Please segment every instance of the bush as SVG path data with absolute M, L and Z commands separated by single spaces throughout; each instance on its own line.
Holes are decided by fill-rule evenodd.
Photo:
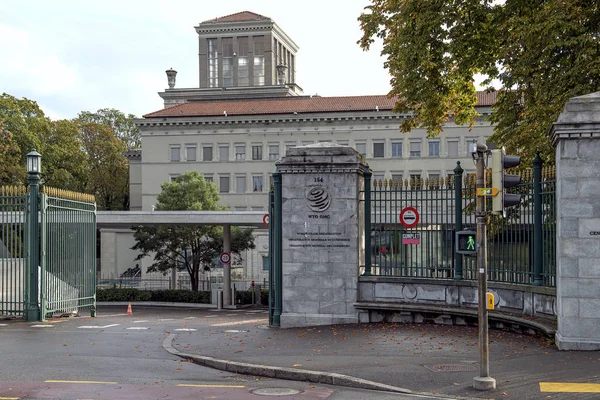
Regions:
M 195 292 L 188 290 L 143 290 L 128 288 L 111 288 L 107 289 L 96 289 L 96 301 L 146 301 L 169 302 L 193 303 L 210 304 L 210 291 L 203 291 Z

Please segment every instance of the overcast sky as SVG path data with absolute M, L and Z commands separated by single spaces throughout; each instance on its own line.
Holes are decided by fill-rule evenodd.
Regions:
M 162 108 L 162 100 L 156 93 L 167 88 L 166 69 L 172 67 L 178 71 L 176 88 L 198 87 L 198 41 L 194 28 L 199 22 L 242 11 L 250 11 L 272 18 L 300 47 L 297 57 L 297 82 L 307 94 L 318 94 L 323 96 L 385 94 L 390 90 L 388 73 L 384 68 L 380 45 L 368 52 L 362 51 L 356 43 L 361 34 L 357 19 L 370 0 L 232 0 L 210 1 L 206 0 L 184 1 L 135 0 L 67 1 L 28 0 L 28 1 L 0 1 L 0 92 L 36 100 L 47 114 L 54 119 L 75 117 L 82 110 L 92 111 L 108 107 L 139 116 Z

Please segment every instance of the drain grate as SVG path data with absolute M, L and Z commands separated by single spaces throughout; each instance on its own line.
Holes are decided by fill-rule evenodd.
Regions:
M 424 367 L 434 372 L 464 372 L 477 371 L 477 365 L 459 364 L 437 364 L 435 365 L 424 365 Z

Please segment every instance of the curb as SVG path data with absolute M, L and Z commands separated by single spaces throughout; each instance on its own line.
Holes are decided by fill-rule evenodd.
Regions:
M 223 360 L 211 357 L 182 353 L 175 349 L 171 344 L 176 335 L 170 333 L 164 340 L 162 345 L 165 350 L 176 356 L 193 361 L 194 363 L 219 370 L 242 374 L 298 381 L 306 381 L 316 383 L 391 392 L 417 395 L 426 393 L 417 393 L 407 389 L 379 383 L 342 374 L 314 371 L 301 369 L 270 366 Z

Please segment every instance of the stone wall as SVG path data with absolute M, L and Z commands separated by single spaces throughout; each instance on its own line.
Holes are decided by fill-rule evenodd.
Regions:
M 600 92 L 571 99 L 550 131 L 550 135 L 556 148 L 557 180 L 557 307 L 558 327 L 555 339 L 560 350 L 600 350 L 600 184 L 598 178 L 600 174 Z
M 363 185 L 363 174 L 367 167 L 362 158 L 353 148 L 327 143 L 291 148 L 277 166 L 282 182 L 282 302 L 281 327 L 286 327 L 358 322 L 358 314 L 353 305 L 356 301 L 359 258 L 362 236 L 359 231 L 361 217 L 359 195 Z

